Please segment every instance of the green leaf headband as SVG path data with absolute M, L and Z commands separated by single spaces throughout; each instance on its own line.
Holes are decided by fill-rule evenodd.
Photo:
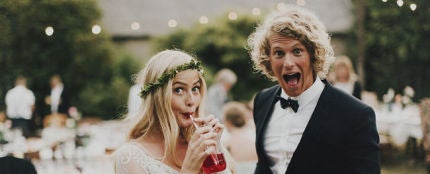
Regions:
M 140 96 L 143 98 L 152 92 L 166 84 L 169 80 L 173 79 L 179 72 L 190 69 L 197 70 L 201 73 L 203 74 L 204 72 L 203 67 L 202 67 L 200 62 L 193 59 L 191 62 L 180 65 L 171 70 L 167 72 L 162 74 L 161 77 L 159 77 L 155 83 L 150 83 L 144 86 L 141 91 Z

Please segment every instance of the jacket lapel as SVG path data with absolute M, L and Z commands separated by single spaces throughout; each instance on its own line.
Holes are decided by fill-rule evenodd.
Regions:
M 332 88 L 327 81 L 323 80 L 325 86 L 318 101 L 315 109 L 305 129 L 301 139 L 294 153 L 287 169 L 287 173 L 290 171 L 294 171 L 294 168 L 299 165 L 305 165 L 300 163 L 303 162 L 308 158 L 311 158 L 311 156 L 307 156 L 303 153 L 306 149 L 313 148 L 312 146 L 316 144 L 313 143 L 315 137 L 318 137 L 319 135 L 321 124 L 324 120 L 325 115 L 327 115 L 327 105 L 329 105 L 328 97 L 330 97 L 330 92 Z
M 270 119 L 273 112 L 274 104 L 276 103 L 275 96 L 280 94 L 281 90 L 280 86 L 277 86 L 274 90 L 274 92 L 270 94 L 271 96 L 268 98 L 267 103 L 262 109 L 264 114 L 260 114 L 264 116 L 263 117 L 261 120 L 262 122 L 261 126 L 255 128 L 257 129 L 256 133 L 257 131 L 257 150 L 264 151 L 264 159 L 259 161 L 267 162 L 269 165 L 269 166 L 273 165 L 273 162 L 270 160 L 265 151 L 264 144 L 265 139 L 264 136 L 267 129 L 267 125 L 268 125 Z

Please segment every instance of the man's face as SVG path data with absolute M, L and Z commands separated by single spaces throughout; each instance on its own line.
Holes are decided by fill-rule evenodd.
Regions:
M 288 95 L 289 96 L 295 97 L 299 95 L 311 86 L 315 80 L 309 51 L 307 49 L 299 40 L 276 34 L 275 34 L 269 38 L 270 53 L 269 57 L 270 65 L 275 76 L 279 84 Z

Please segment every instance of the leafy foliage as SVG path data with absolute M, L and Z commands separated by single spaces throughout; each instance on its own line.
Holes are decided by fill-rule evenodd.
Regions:
M 428 45 L 430 34 L 430 1 L 424 0 L 404 0 L 404 5 L 400 8 L 394 0 L 388 0 L 387 2 L 377 1 L 366 1 L 365 35 L 366 51 L 366 60 L 365 65 L 367 90 L 375 91 L 381 96 L 388 88 L 392 87 L 400 94 L 404 87 L 408 85 L 415 88 L 417 98 L 421 98 L 426 96 L 430 96 L 430 82 L 428 78 L 430 75 L 430 70 L 425 66 L 430 64 L 430 53 Z M 354 30 L 349 34 L 350 43 L 355 43 L 355 32 L 356 27 L 353 27 Z M 417 3 L 417 8 L 413 12 L 410 8 L 411 3 Z M 355 48 L 355 44 L 350 44 L 349 48 Z M 354 55 L 354 51 L 350 51 L 351 55 Z
M 235 20 L 229 20 L 225 15 L 211 23 L 203 25 L 201 24 L 195 24 L 189 29 L 180 29 L 168 35 L 155 38 L 152 41 L 155 51 L 160 51 L 166 49 L 180 49 L 196 55 L 202 61 L 205 66 L 205 72 L 209 72 L 206 77 L 209 85 L 213 80 L 213 74 L 217 71 L 223 68 L 228 68 L 234 71 L 238 77 L 238 81 L 232 89 L 231 93 L 234 100 L 250 100 L 254 93 L 266 87 L 275 84 L 262 75 L 253 72 L 252 65 L 246 46 L 248 36 L 254 31 L 258 19 L 248 16 L 242 16 Z
M 129 85 L 127 80 L 132 72 L 136 71 L 133 66 L 121 66 L 121 64 L 135 64 L 134 62 L 126 63 L 132 60 L 124 56 L 122 57 L 113 52 L 114 48 L 108 36 L 102 32 L 95 36 L 91 31 L 92 26 L 98 22 L 101 16 L 96 0 L 18 0 L 1 0 L 0 5 L 0 75 L 0 97 L 3 98 L 7 90 L 13 87 L 14 79 L 19 75 L 25 75 L 29 81 L 28 86 L 35 93 L 37 102 L 36 110 L 39 115 L 46 115 L 44 99 L 50 93 L 49 79 L 53 74 L 60 74 L 65 85 L 72 97 L 72 104 L 77 105 L 84 115 L 104 116 L 104 118 L 111 118 L 117 113 L 114 109 L 120 101 L 125 103 L 127 97 L 119 99 L 115 97 L 127 95 Z M 46 36 L 45 31 L 46 26 L 52 26 L 54 30 L 53 36 Z M 1 100 L 0 107 L 4 106 L 3 100 Z M 128 72 L 128 77 L 125 77 L 126 72 Z

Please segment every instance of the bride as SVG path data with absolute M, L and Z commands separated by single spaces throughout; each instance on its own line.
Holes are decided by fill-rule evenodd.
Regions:
M 192 57 L 184 52 L 171 50 L 167 50 L 159 53 L 151 58 L 144 69 L 140 71 L 136 79 L 138 84 L 143 84 L 141 95 L 143 102 L 136 115 L 130 118 L 135 125 L 131 129 L 128 137 L 129 141 L 119 148 L 114 154 L 116 173 L 123 174 L 137 173 L 141 174 L 156 173 L 203 173 L 202 166 L 207 156 L 212 152 L 210 147 L 217 146 L 217 142 L 223 130 L 224 126 L 216 119 L 211 116 L 207 117 L 203 117 L 203 108 L 202 103 L 206 89 L 206 84 L 202 75 L 203 69 L 200 64 Z M 226 168 L 231 168 L 229 155 L 224 152 L 226 156 L 224 163 L 228 163 Z M 230 169 L 225 170 L 224 172 L 231 173 Z

